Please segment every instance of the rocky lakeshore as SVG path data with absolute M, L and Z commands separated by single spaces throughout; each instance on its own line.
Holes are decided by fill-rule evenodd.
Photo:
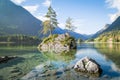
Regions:
M 90 71 L 94 71 L 93 72 L 81 71 L 76 71 L 76 65 L 80 66 L 79 65 L 83 66 L 81 65 L 83 64 L 78 64 L 78 62 L 88 60 L 91 61 L 91 58 L 85 57 L 81 59 L 79 60 L 81 61 L 79 61 L 75 64 L 64 64 L 66 63 L 58 64 L 56 67 L 55 64 L 59 62 L 54 62 L 50 61 L 52 62 L 47 62 L 44 64 L 42 64 L 38 66 L 32 71 L 22 78 L 22 80 L 34 80 L 32 79 L 38 80 L 36 79 L 47 80 L 49 79 L 54 80 L 76 80 L 81 79 L 79 80 L 84 80 L 95 79 L 93 80 L 99 79 L 99 77 L 101 74 L 101 72 L 99 72 L 99 69 L 101 69 L 100 66 L 99 67 L 96 63 L 93 65 L 94 64 L 87 66 L 90 67 L 85 70 L 89 69 L 89 71 L 92 70 Z M 90 62 L 92 63 L 96 62 L 94 61 L 95 62 Z M 105 79 L 104 76 L 103 79 Z M 83 68 L 78 68 L 81 69 Z

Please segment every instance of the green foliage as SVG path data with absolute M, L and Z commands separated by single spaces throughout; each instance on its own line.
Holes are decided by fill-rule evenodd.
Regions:
M 22 43 L 37 43 L 41 41 L 38 37 L 34 36 L 29 36 L 17 34 L 16 35 L 12 35 L 0 36 L 0 42 L 9 42 Z
M 94 42 L 94 39 L 92 38 L 85 41 L 86 42 Z
M 58 34 L 54 34 L 53 37 L 54 38 L 58 37 Z
M 43 22 L 43 24 L 44 28 L 43 26 L 43 34 L 47 34 L 50 30 L 50 36 L 52 34 L 52 30 L 59 25 L 57 25 L 58 23 L 56 17 L 57 16 L 56 13 L 51 6 L 48 8 L 48 11 L 46 15 L 46 17 L 49 19 Z
M 43 39 L 43 43 L 46 43 L 54 41 L 57 36 L 58 38 L 58 34 L 52 34 L 54 35 L 50 35 L 50 36 Z
M 78 39 L 77 42 L 78 43 L 84 42 L 83 41 L 82 39 Z
M 47 34 L 50 28 L 52 30 L 50 25 L 50 21 L 48 20 L 47 20 L 43 22 L 43 26 L 44 26 L 42 33 L 43 31 L 43 34 Z
M 72 18 L 68 17 L 68 19 L 66 21 L 66 26 L 65 24 L 66 28 L 67 29 L 71 31 L 74 31 L 75 26 L 74 28 Z
M 50 38 L 48 37 L 47 37 L 43 39 L 43 43 L 45 43 L 49 42 Z
M 112 31 L 104 33 L 95 39 L 93 39 L 97 42 L 120 42 L 120 30 L 114 30 L 116 31 Z
M 52 34 L 54 35 L 50 35 L 50 36 L 43 39 L 43 43 L 45 43 L 54 42 L 56 37 L 58 37 L 58 34 Z M 68 44 L 66 45 L 70 45 L 72 41 L 75 41 L 73 37 L 66 37 L 64 40 L 60 41 L 63 45 Z
M 73 37 L 66 37 L 65 40 L 61 41 L 61 42 L 64 46 L 65 44 L 70 45 L 72 41 L 75 41 Z

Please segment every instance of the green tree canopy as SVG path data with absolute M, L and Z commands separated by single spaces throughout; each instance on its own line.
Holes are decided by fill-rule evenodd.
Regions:
M 46 15 L 44 16 L 49 20 L 45 20 L 43 23 L 43 27 L 44 25 L 43 30 L 43 34 L 45 34 L 49 32 L 50 32 L 50 36 L 52 34 L 52 30 L 59 25 L 58 24 L 56 17 L 57 16 L 56 13 L 51 6 L 48 8 L 48 11 Z
M 75 27 L 73 24 L 73 22 L 72 18 L 68 17 L 67 21 L 66 19 L 66 24 L 65 25 L 66 29 L 71 30 L 69 31 L 74 31 Z

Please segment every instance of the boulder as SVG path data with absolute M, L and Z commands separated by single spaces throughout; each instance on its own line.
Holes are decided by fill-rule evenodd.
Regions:
M 94 60 L 88 57 L 85 57 L 81 59 L 75 64 L 74 68 L 75 70 L 84 72 L 89 73 L 94 73 L 92 74 L 97 73 L 101 73 L 101 69 L 99 64 Z
M 98 73 L 99 71 L 99 66 L 95 63 L 91 61 L 87 61 L 89 62 L 85 65 L 86 70 L 90 73 Z
M 4 56 L 0 57 L 0 63 L 8 62 L 8 61 L 12 59 L 17 58 L 16 56 Z

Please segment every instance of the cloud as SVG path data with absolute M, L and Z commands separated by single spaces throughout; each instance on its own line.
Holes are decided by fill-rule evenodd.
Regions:
M 119 10 L 120 10 L 120 0 L 106 0 L 106 1 L 109 5 L 110 8 L 115 8 Z
M 65 29 L 65 23 L 62 23 L 62 22 L 58 24 L 59 27 L 63 29 Z
M 116 12 L 118 13 L 110 14 L 109 15 L 111 22 L 115 21 L 120 15 L 120 12 Z
M 49 19 L 43 16 L 36 16 L 36 18 L 37 18 L 44 22 L 45 20 L 49 20 Z
M 33 6 L 29 5 L 31 6 L 22 6 L 31 13 L 33 14 L 34 13 L 38 10 L 39 6 L 40 5 L 31 5 Z
M 46 14 L 41 13 L 37 13 L 35 16 L 36 18 L 44 22 L 46 20 L 47 20 L 49 19 L 45 17 Z
M 27 0 L 10 0 L 13 2 L 18 5 L 19 5 Z
M 42 3 L 43 5 L 49 7 L 51 4 L 51 0 L 44 0 L 46 1 Z
M 117 12 L 113 14 L 109 14 L 110 18 L 110 19 L 113 23 L 114 19 L 115 21 L 117 17 L 120 16 L 120 0 L 106 0 L 106 4 L 107 2 L 109 6 L 109 8 L 117 9 Z

